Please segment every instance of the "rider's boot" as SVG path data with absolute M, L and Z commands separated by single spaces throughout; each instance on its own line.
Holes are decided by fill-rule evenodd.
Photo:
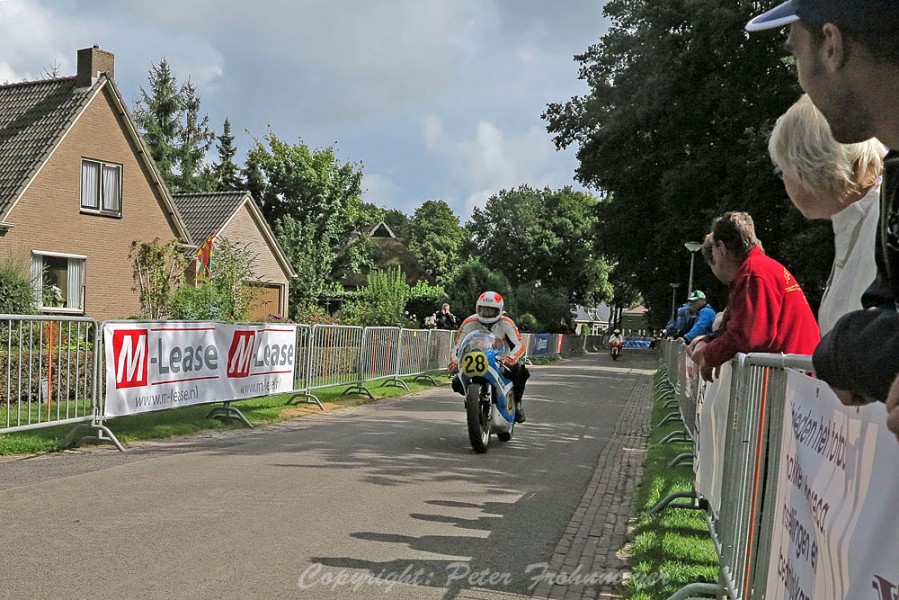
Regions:
M 526 416 L 524 411 L 522 407 L 522 402 L 519 394 L 516 404 L 516 408 L 514 417 L 516 423 L 524 423 L 526 420 Z
M 463 386 L 461 382 L 457 376 L 452 379 L 452 389 L 461 395 L 465 396 L 465 391 Z

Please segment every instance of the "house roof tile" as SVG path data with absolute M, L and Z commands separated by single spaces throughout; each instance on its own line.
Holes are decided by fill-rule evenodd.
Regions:
M 23 189 L 31 179 L 101 84 L 99 82 L 92 87 L 76 88 L 75 77 L 70 77 L 0 86 L 0 221 L 2 221 Z
M 190 235 L 192 242 L 197 245 L 201 244 L 214 232 L 220 230 L 234 214 L 237 209 L 247 197 L 247 192 L 243 191 L 225 192 L 189 193 L 173 195 L 174 201 Z

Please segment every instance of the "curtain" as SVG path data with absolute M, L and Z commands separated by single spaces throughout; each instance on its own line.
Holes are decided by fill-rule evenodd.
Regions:
M 81 203 L 82 207 L 96 210 L 100 208 L 99 203 L 99 182 L 100 166 L 98 163 L 87 161 L 82 161 Z
M 84 259 L 68 258 L 66 308 L 83 310 L 84 266 Z
M 31 264 L 31 277 L 34 295 L 38 307 L 43 306 L 43 257 L 40 255 L 34 255 L 33 253 Z
M 121 208 L 120 199 L 120 171 L 118 166 L 103 165 L 103 194 L 102 211 L 120 212 Z

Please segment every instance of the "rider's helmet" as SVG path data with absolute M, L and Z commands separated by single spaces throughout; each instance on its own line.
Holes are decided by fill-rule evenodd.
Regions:
M 615 329 L 613 333 L 616 335 L 620 335 L 620 331 L 619 329 Z
M 479 296 L 476 305 L 476 311 L 478 319 L 481 323 L 486 325 L 495 323 L 499 320 L 502 314 L 504 304 L 502 296 L 498 293 L 491 291 L 486 291 Z

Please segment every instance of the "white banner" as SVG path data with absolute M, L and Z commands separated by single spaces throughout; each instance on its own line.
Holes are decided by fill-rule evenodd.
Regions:
M 106 396 L 104 416 L 113 417 L 211 402 L 220 402 L 288 392 L 292 390 L 296 365 L 296 326 L 288 324 L 227 324 L 212 322 L 136 322 L 107 322 L 103 324 L 106 366 Z
M 784 427 L 777 484 L 774 526 L 766 600 L 896 600 L 899 595 L 899 443 L 885 425 L 886 412 L 882 403 L 876 403 L 859 409 L 842 405 L 826 384 L 788 369 Z
M 724 464 L 724 455 L 732 376 L 732 366 L 730 361 L 721 366 L 720 376 L 712 383 L 701 386 L 697 404 L 696 413 L 698 435 L 695 441 L 697 458 L 694 462 L 695 466 L 697 490 L 700 495 L 708 500 L 713 516 L 718 517 L 721 503 L 721 488 Z

